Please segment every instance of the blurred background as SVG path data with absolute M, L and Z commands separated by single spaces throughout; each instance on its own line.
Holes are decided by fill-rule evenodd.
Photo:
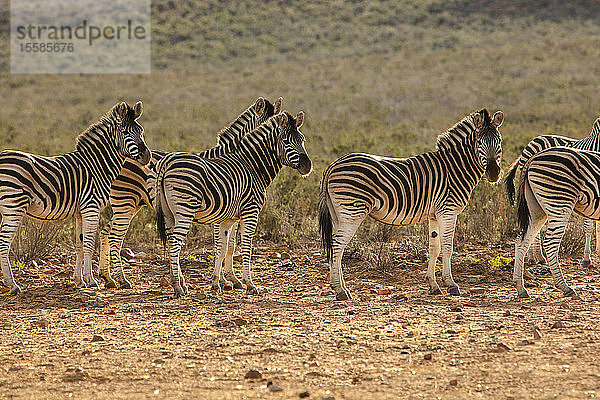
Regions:
M 291 248 L 317 246 L 317 208 L 320 176 L 327 165 L 347 152 L 366 152 L 389 156 L 403 157 L 435 149 L 436 137 L 468 113 L 481 108 L 504 111 L 502 167 L 505 171 L 532 138 L 545 132 L 577 137 L 587 136 L 595 119 L 600 115 L 599 81 L 600 71 L 600 2 L 591 0 L 557 0 L 283 1 L 218 1 L 165 0 L 152 1 L 152 73 L 147 75 L 11 75 L 9 53 L 9 2 L 1 0 L 0 9 L 0 147 L 50 155 L 73 151 L 77 135 L 118 101 L 143 101 L 146 139 L 152 149 L 200 151 L 214 144 L 217 132 L 262 95 L 272 100 L 284 96 L 284 107 L 294 114 L 303 109 L 307 117 L 303 129 L 315 171 L 307 178 L 302 178 L 294 171 L 285 168 L 273 184 L 258 228 L 260 238 Z M 459 251 L 465 243 L 508 245 L 515 239 L 515 210 L 509 207 L 502 186 L 482 181 L 474 191 L 471 203 L 459 218 L 456 246 Z M 396 243 L 424 251 L 426 226 L 390 227 L 369 221 L 363 225 L 352 246 L 374 243 Z M 27 223 L 22 231 L 20 257 L 26 261 L 31 232 L 51 232 L 50 241 L 39 246 L 72 246 L 72 221 L 61 223 Z M 144 209 L 134 220 L 125 244 L 133 248 L 156 245 L 153 212 Z M 188 246 L 210 246 L 211 229 L 207 226 L 196 226 L 188 239 Z M 581 251 L 582 228 L 576 223 L 567 234 L 565 250 L 575 253 Z

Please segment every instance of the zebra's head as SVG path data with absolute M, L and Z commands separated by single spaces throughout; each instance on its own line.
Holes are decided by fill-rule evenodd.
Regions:
M 500 177 L 500 164 L 502 153 L 502 140 L 500 131 L 497 129 L 502 125 L 503 119 L 503 111 L 497 111 L 490 117 L 489 111 L 485 108 L 473 114 L 473 122 L 475 129 L 477 158 L 481 165 L 484 169 L 488 180 L 493 183 L 497 182 Z
M 299 129 L 302 125 L 304 121 L 304 114 L 301 110 L 295 118 L 288 111 L 284 111 L 276 116 L 280 132 L 277 138 L 277 146 L 279 158 L 282 164 L 297 170 L 302 175 L 307 176 L 312 170 L 312 163 L 304 146 L 305 138 Z
M 280 113 L 282 110 L 283 97 L 280 97 L 273 103 L 263 97 L 259 97 L 253 106 L 254 110 L 258 117 L 258 126 L 264 122 L 271 117 Z
M 122 102 L 115 107 L 115 114 L 117 127 L 115 140 L 118 150 L 123 157 L 130 158 L 137 161 L 143 165 L 148 164 L 151 158 L 151 152 L 145 142 L 143 134 L 145 129 L 136 121 L 142 115 L 143 109 L 142 102 L 138 101 L 133 108 L 126 102 Z

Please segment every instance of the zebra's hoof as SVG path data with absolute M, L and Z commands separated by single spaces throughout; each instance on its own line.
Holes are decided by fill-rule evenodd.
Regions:
M 522 290 L 524 291 L 519 291 L 518 294 L 518 298 L 529 298 L 530 296 L 528 292 L 526 291 L 528 290 Z
M 451 295 L 456 296 L 460 296 L 460 294 L 461 294 L 458 286 L 451 286 L 449 287 L 448 288 L 448 293 Z
M 178 287 L 174 289 L 174 298 L 181 298 L 186 296 L 187 294 L 187 288 L 179 287 Z
M 232 282 L 227 280 L 224 280 L 220 282 L 220 286 L 222 287 L 224 291 L 229 291 L 233 290 L 233 284 Z
M 570 297 L 574 298 L 578 297 L 577 293 L 572 288 L 568 287 L 568 289 L 563 292 L 564 296 L 566 297 Z
M 18 285 L 14 284 L 11 289 L 9 293 L 11 295 L 19 295 L 17 294 L 21 293 L 21 289 Z
M 348 291 L 343 291 L 341 292 L 336 293 L 336 300 L 341 301 L 345 301 L 353 299 Z
M 582 260 L 581 265 L 581 267 L 585 268 L 589 268 L 591 265 L 591 260 Z
M 253 286 L 248 286 L 246 292 L 249 295 L 258 295 L 259 293 L 259 292 L 256 286 L 252 285 Z
M 133 287 L 131 283 L 126 279 L 125 279 L 121 281 L 120 280 L 118 284 L 120 289 L 132 289 Z
M 105 282 L 105 289 L 116 289 L 118 286 L 116 282 L 113 279 L 109 278 L 104 278 L 103 276 L 103 278 Z
M 243 289 L 243 285 L 241 281 L 233 279 L 235 280 L 231 281 L 233 282 L 233 288 L 236 289 Z
M 96 289 L 99 288 L 99 282 L 93 278 L 92 279 L 91 278 L 87 284 L 86 283 L 86 288 Z
M 438 287 L 430 287 L 428 293 L 430 295 L 441 295 L 442 293 L 441 289 Z

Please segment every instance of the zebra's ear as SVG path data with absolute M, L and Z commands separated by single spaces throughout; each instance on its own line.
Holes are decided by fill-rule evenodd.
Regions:
M 504 117 L 503 113 L 502 111 L 499 111 L 495 112 L 492 118 L 492 124 L 497 128 L 498 128 L 502 125 Z
M 483 116 L 479 113 L 481 112 L 477 112 L 473 114 L 473 122 L 476 130 L 480 130 L 482 128 L 483 124 Z
M 126 102 L 121 102 L 117 107 L 117 113 L 120 120 L 124 120 L 126 118 L 129 106 L 128 105 Z
M 300 128 L 303 125 L 304 121 L 304 113 L 305 112 L 301 111 L 297 114 L 296 119 L 296 128 Z
M 278 123 L 281 128 L 285 127 L 288 123 L 288 118 L 286 113 L 284 112 L 281 113 L 276 116 Z
M 134 108 L 135 118 L 136 120 L 142 115 L 143 111 L 143 106 L 141 101 L 139 101 L 135 103 Z
M 254 105 L 254 107 L 256 111 L 258 114 L 262 114 L 264 112 L 265 106 L 265 101 L 263 97 L 259 97 L 256 101 Z
M 283 98 L 281 97 L 279 97 L 276 101 L 274 105 L 274 115 L 275 115 L 279 114 L 282 110 Z

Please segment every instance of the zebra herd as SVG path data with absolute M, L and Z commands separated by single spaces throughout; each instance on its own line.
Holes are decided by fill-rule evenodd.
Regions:
M 251 274 L 252 242 L 259 214 L 265 203 L 268 188 L 282 168 L 286 165 L 305 177 L 312 172 L 312 162 L 305 148 L 305 138 L 300 130 L 304 121 L 304 112 L 293 115 L 283 109 L 281 96 L 273 103 L 260 96 L 255 102 L 219 133 L 216 146 L 199 153 L 150 151 L 144 140 L 144 128 L 137 122 L 142 114 L 142 103 L 138 102 L 132 107 L 125 102 L 119 103 L 78 136 L 75 151 L 51 158 L 7 149 L 0 153 L 0 259 L 4 281 L 13 295 L 21 292 L 12 274 L 9 258 L 10 246 L 24 215 L 43 220 L 76 218 L 76 261 L 74 280 L 79 286 L 98 287 L 92 268 L 92 258 L 101 210 L 110 203 L 114 215 L 101 232 L 99 272 L 107 288 L 132 288 L 123 271 L 120 251 L 131 220 L 144 205 L 156 210 L 158 233 L 167 251 L 171 282 L 176 297 L 187 296 L 188 290 L 179 263 L 179 254 L 192 222 L 213 225 L 215 254 L 212 288 L 220 293 L 225 284 L 246 289 L 248 294 L 259 293 Z M 502 138 L 499 129 L 505 117 L 501 110 L 492 114 L 485 108 L 468 115 L 438 137 L 436 150 L 407 158 L 392 158 L 360 153 L 347 154 L 325 168 L 320 187 L 319 228 L 330 271 L 331 284 L 339 301 L 351 299 L 342 274 L 343 252 L 366 216 L 390 225 L 407 225 L 425 221 L 429 222 L 429 261 L 426 275 L 430 294 L 442 294 L 435 275 L 437 257 L 442 254 L 442 278 L 450 294 L 459 295 L 460 291 L 452 276 L 451 261 L 457 216 L 467 207 L 473 189 L 484 176 L 494 184 L 501 176 Z M 583 265 L 590 265 L 592 222 L 600 219 L 600 122 L 598 118 L 587 139 L 579 140 L 553 135 L 540 136 L 531 141 L 511 167 L 505 181 L 509 201 L 513 203 L 516 195 L 520 231 L 516 240 L 513 278 L 519 297 L 528 297 L 523 281 L 524 259 L 533 241 L 531 258 L 544 262 L 543 247 L 557 287 L 568 297 L 577 294 L 566 283 L 558 262 L 558 250 L 569 219 L 573 211 L 585 217 L 586 244 Z M 237 229 L 241 235 L 242 281 L 238 279 L 233 270 L 233 255 Z M 548 226 L 542 244 L 539 233 L 546 221 Z M 519 169 L 520 177 L 518 190 L 513 183 Z

